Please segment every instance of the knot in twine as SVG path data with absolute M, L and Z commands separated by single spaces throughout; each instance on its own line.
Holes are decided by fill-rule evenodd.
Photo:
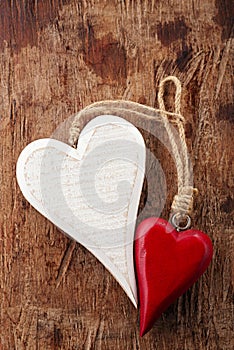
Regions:
M 197 189 L 192 187 L 193 186 L 184 186 L 178 194 L 174 196 L 174 198 L 171 207 L 173 213 L 180 213 L 182 216 L 191 213 L 193 209 L 193 198 L 195 193 L 196 195 L 198 191 Z

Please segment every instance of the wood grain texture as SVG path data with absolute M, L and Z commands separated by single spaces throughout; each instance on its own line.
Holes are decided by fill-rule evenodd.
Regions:
M 232 301 L 233 209 L 234 205 L 232 164 L 233 150 L 233 6 L 230 0 L 183 1 L 179 0 L 160 1 L 149 0 L 135 1 L 105 0 L 36 1 L 2 0 L 0 6 L 0 131 L 1 140 L 0 157 L 1 170 L 0 175 L 1 196 L 0 234 L 0 349 L 152 349 L 227 350 L 232 349 Z M 93 101 L 122 98 L 156 106 L 156 88 L 160 78 L 173 73 L 182 80 L 183 88 L 182 112 L 186 119 L 186 136 L 194 167 L 194 183 L 200 193 L 195 203 L 194 219 L 195 227 L 209 234 L 214 244 L 214 257 L 211 265 L 203 277 L 184 295 L 162 315 L 154 327 L 143 339 L 139 339 L 138 314 L 116 281 L 90 253 L 77 244 L 64 278 L 56 289 L 56 279 L 64 262 L 64 255 L 69 245 L 69 239 L 56 230 L 54 226 L 36 212 L 24 199 L 16 183 L 15 172 L 16 161 L 21 151 L 29 142 L 42 137 L 49 137 L 62 121 Z M 142 122 L 142 129 L 146 144 L 159 160 L 166 176 L 168 193 L 166 206 L 161 216 L 167 218 L 172 197 L 176 193 L 175 168 L 168 151 L 146 131 Z M 147 160 L 147 176 L 140 206 L 144 206 L 149 182 L 154 190 L 148 193 L 148 217 L 153 215 L 157 201 L 155 197 L 159 190 L 154 167 Z M 168 107 L 172 108 L 173 88 L 169 86 L 166 92 Z

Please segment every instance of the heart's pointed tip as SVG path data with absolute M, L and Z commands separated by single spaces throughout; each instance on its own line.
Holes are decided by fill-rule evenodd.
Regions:
M 152 328 L 152 324 L 151 326 L 148 321 L 143 318 L 142 317 L 142 321 L 140 321 L 140 337 L 142 337 Z
M 142 337 L 150 330 L 146 328 L 148 327 L 141 327 L 140 325 L 140 337 Z

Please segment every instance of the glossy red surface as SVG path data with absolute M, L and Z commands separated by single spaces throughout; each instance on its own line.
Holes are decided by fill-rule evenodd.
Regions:
M 213 250 L 210 238 L 205 234 L 200 231 L 191 229 L 183 232 L 178 232 L 166 221 L 162 219 L 153 217 L 145 220 L 138 226 L 136 234 L 135 249 L 135 261 L 137 274 L 140 305 L 140 335 L 142 336 L 150 330 L 154 322 L 171 303 L 182 294 L 201 276 L 208 266 L 211 260 Z

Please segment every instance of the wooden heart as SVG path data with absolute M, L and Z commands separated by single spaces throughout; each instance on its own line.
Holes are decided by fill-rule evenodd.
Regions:
M 168 306 L 172 303 L 182 294 L 199 278 L 209 265 L 212 257 L 212 244 L 210 238 L 205 234 L 200 231 L 194 230 L 190 230 L 178 232 L 165 220 L 152 217 L 145 220 L 138 226 L 136 234 L 135 249 L 135 259 L 139 291 L 140 307 L 140 335 L 142 336 L 152 327 L 154 322 Z
M 43 139 L 32 142 L 22 152 L 17 163 L 17 179 L 23 194 L 32 206 L 64 232 L 80 243 L 96 256 L 113 275 L 125 291 L 135 306 L 137 305 L 137 294 L 133 258 L 133 246 L 135 225 L 139 201 L 144 177 L 145 165 L 145 144 L 140 132 L 130 123 L 120 117 L 109 115 L 101 115 L 90 121 L 82 131 L 80 135 L 77 150 L 59 141 L 52 139 Z

